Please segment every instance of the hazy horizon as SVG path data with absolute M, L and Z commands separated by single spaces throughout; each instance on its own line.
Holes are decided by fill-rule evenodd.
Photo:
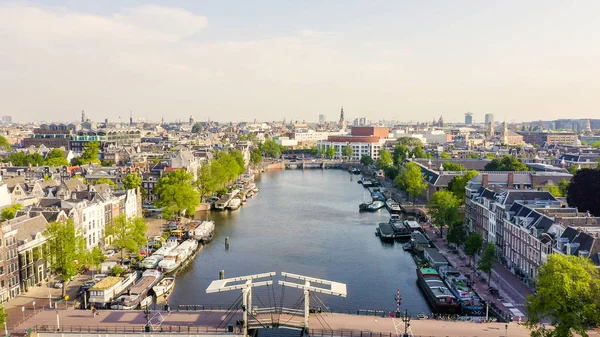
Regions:
M 128 121 L 130 110 L 135 119 L 164 120 L 187 120 L 191 114 L 197 121 L 252 121 L 293 120 L 315 122 L 322 113 L 330 120 L 338 120 L 341 105 L 348 120 L 365 117 L 371 120 L 430 121 L 442 115 L 447 122 L 464 122 L 464 113 L 472 111 L 474 123 L 483 122 L 485 113 L 493 113 L 496 121 L 529 121 L 565 118 L 595 118 L 600 87 L 599 67 L 595 65 L 600 55 L 600 23 L 596 18 L 600 3 L 591 1 L 572 3 L 558 1 L 450 2 L 344 1 L 340 0 L 295 2 L 265 1 L 241 2 L 232 1 L 200 2 L 186 0 L 145 2 L 112 0 L 91 2 L 49 0 L 45 1 L 7 1 L 0 4 L 0 115 L 11 115 L 15 121 L 79 120 L 82 109 L 92 120 Z

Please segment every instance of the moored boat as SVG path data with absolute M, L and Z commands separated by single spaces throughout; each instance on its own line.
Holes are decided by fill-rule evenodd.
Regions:
M 111 309 L 128 310 L 136 309 L 140 304 L 143 301 L 149 296 L 149 291 L 159 282 L 162 277 L 162 273 L 156 270 L 146 270 L 142 275 L 142 276 L 127 292 L 127 293 L 120 296 L 111 304 Z
M 185 241 L 178 246 L 170 252 L 166 254 L 163 260 L 159 262 L 158 267 L 162 272 L 166 273 L 170 273 L 174 271 L 181 266 L 181 264 L 191 256 L 192 256 L 198 246 L 198 242 L 194 239 L 190 239 Z
M 468 278 L 453 267 L 449 266 L 442 266 L 440 269 L 440 274 L 446 284 L 454 295 L 457 297 L 460 304 L 461 314 L 469 316 L 485 316 L 485 308 L 482 300 L 473 290 L 470 285 L 470 282 Z
M 390 213 L 392 213 L 397 214 L 402 212 L 402 209 L 400 208 L 400 204 L 391 198 L 386 200 L 386 207 Z
M 441 278 L 436 270 L 432 268 L 416 268 L 417 278 L 417 282 L 429 303 L 438 313 L 456 313 L 459 309 L 459 303 L 457 298 L 446 285 Z
M 367 206 L 367 210 L 373 212 L 378 210 L 384 207 L 385 205 L 386 204 L 382 201 L 376 200 L 378 201 L 373 201 L 372 203 Z
M 158 284 L 153 287 L 153 289 L 154 293 L 157 298 L 157 299 L 161 296 L 170 294 L 172 291 L 174 287 L 175 283 L 175 278 L 173 277 L 164 277 Z
M 231 199 L 227 207 L 228 208 L 231 210 L 236 210 L 241 206 L 242 202 L 242 201 L 240 198 L 236 197 L 232 199 Z
M 215 225 L 213 221 L 209 220 L 204 221 L 195 221 L 192 229 L 188 230 L 188 236 L 192 238 L 201 242 L 209 242 L 213 238 L 213 234 L 215 229 Z

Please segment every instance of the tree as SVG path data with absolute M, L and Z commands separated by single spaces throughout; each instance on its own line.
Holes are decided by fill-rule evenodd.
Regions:
M 7 324 L 7 314 L 5 311 L 5 310 L 4 306 L 0 306 L 0 329 L 3 328 L 5 328 L 5 324 Z
M 579 166 L 577 165 L 572 165 L 568 167 L 567 170 L 570 174 L 574 175 L 576 174 L 578 170 L 580 170 Z
M 42 155 L 38 153 L 34 153 L 27 156 L 27 164 L 29 165 L 36 166 L 40 166 L 44 165 L 45 161 Z
M 413 149 L 411 152 L 411 157 L 420 158 L 426 158 L 427 156 L 423 150 L 424 149 L 420 146 L 418 146 L 414 148 Z
M 194 187 L 192 181 L 192 175 L 183 170 L 177 170 L 166 174 L 160 178 L 155 187 L 154 191 L 158 196 L 156 203 L 157 208 L 163 208 L 163 217 L 167 219 L 172 218 L 173 214 L 181 215 L 185 212 L 191 216 L 195 213 L 196 208 L 199 204 L 199 193 Z
M 423 145 L 421 141 L 417 138 L 413 137 L 401 137 L 397 139 L 397 140 L 399 144 L 412 147 L 422 147 Z
M 141 186 L 142 182 L 142 178 L 136 173 L 131 173 L 127 175 L 123 178 L 122 182 L 124 189 L 128 190 L 132 189 L 136 189 Z
M 344 146 L 342 151 L 342 155 L 347 158 L 351 158 L 353 156 L 354 152 L 352 147 L 350 146 Z
M 484 171 L 527 171 L 529 170 L 525 164 L 520 161 L 514 156 L 505 155 L 501 158 L 496 158 L 494 159 L 484 167 Z
M 467 169 L 462 165 L 457 163 L 451 162 L 444 162 L 443 165 L 444 170 L 449 171 L 467 171 Z
M 422 175 L 421 170 L 418 165 L 412 162 L 407 162 L 401 169 L 398 175 L 394 180 L 394 183 L 396 187 L 406 191 L 409 196 L 413 198 L 413 205 L 417 196 L 424 192 L 427 187 L 427 182 L 425 182 Z
M 239 172 L 239 174 L 238 175 L 243 173 L 245 170 L 245 161 L 243 155 L 240 150 L 234 149 L 229 152 L 232 157 L 237 163 L 238 165 L 237 172 Z
M 488 288 L 491 281 L 491 274 L 493 270 L 493 265 L 495 261 L 496 255 L 496 248 L 494 243 L 488 241 L 488 243 L 478 263 L 477 269 L 482 271 L 488 275 Z
M 591 144 L 589 145 L 593 148 L 600 148 L 600 141 L 596 141 Z
M 329 158 L 334 158 L 335 154 L 335 148 L 332 146 L 331 146 L 327 149 L 326 154 L 326 156 Z
M 388 167 L 392 166 L 393 162 L 392 156 L 391 156 L 390 152 L 386 150 L 381 150 L 379 159 L 377 159 L 377 165 L 380 169 L 384 169 Z
M 395 146 L 393 151 L 392 153 L 392 157 L 393 161 L 396 166 L 406 159 L 406 154 L 410 152 L 408 146 L 401 144 Z
M 262 161 L 263 160 L 262 155 L 258 149 L 254 149 L 251 154 L 250 161 L 254 166 L 259 165 Z
M 362 156 L 360 161 L 362 165 L 368 166 L 373 164 L 374 161 L 373 160 L 371 157 L 371 156 L 365 154 L 365 155 Z
M 208 195 L 216 191 L 218 184 L 215 178 L 212 174 L 211 165 L 212 165 L 212 161 L 201 166 L 198 170 L 198 176 L 196 182 L 196 186 L 200 194 L 200 200 L 202 200 L 205 195 Z
M 466 194 L 465 189 L 468 182 L 480 173 L 476 172 L 478 171 L 471 170 L 460 176 L 457 176 L 451 179 L 448 185 L 447 189 L 452 192 L 462 205 L 464 203 Z
M 447 159 L 453 158 L 451 156 L 451 155 L 444 151 L 443 151 L 440 156 L 440 158 Z
M 53 222 L 48 225 L 46 229 L 45 236 L 47 239 L 46 259 L 55 273 L 59 275 L 64 283 L 76 275 L 78 271 L 77 267 L 77 263 L 80 258 L 86 254 L 85 243 L 85 238 L 76 230 L 74 220 L 70 218 L 65 222 Z M 65 293 L 66 286 L 63 286 L 63 297 Z
M 458 220 L 456 221 L 450 225 L 447 235 L 447 239 L 448 243 L 450 243 L 454 244 L 459 247 L 463 245 L 465 243 L 466 237 L 466 233 L 464 225 L 462 221 Z
M 0 136 L 0 149 L 4 149 L 6 151 L 10 151 L 12 147 L 11 148 L 11 144 L 8 141 L 4 136 Z
M 600 170 L 585 168 L 578 171 L 573 177 L 567 188 L 567 200 L 568 204 L 576 207 L 581 212 L 589 212 L 595 216 L 600 216 Z
M 16 217 L 16 213 L 23 208 L 22 205 L 17 203 L 3 209 L 0 216 L 2 221 L 13 219 Z
M 466 158 L 471 159 L 479 159 L 480 157 L 476 152 L 473 152 L 469 153 L 466 157 Z
M 84 150 L 83 152 L 79 158 L 80 165 L 91 164 L 99 164 L 101 163 L 99 159 L 98 160 L 99 152 L 99 148 L 100 144 L 97 142 L 89 142 L 84 146 Z
M 465 254 L 466 254 L 471 258 L 470 262 L 471 264 L 473 260 L 476 255 L 480 250 L 483 244 L 483 239 L 479 233 L 472 233 L 467 239 L 465 243 L 464 250 Z
M 26 154 L 21 152 L 14 152 L 8 156 L 8 161 L 14 166 L 28 166 L 28 159 Z
M 94 184 L 94 185 L 105 184 L 109 185 L 111 188 L 115 188 L 116 186 L 115 182 L 108 178 L 103 177 L 98 179 L 97 179 Z
M 458 218 L 460 202 L 451 191 L 442 190 L 434 193 L 427 205 L 428 211 L 434 225 L 438 226 L 440 230 L 440 236 L 443 236 L 443 228 L 455 223 Z
M 96 268 L 96 272 L 100 270 L 100 264 L 105 261 L 106 258 L 102 251 L 99 247 L 94 247 L 90 254 L 89 255 L 89 263 Z
M 147 225 L 144 219 L 140 217 L 129 218 L 124 214 L 120 214 L 117 218 L 113 219 L 112 223 L 106 225 L 106 235 L 112 237 L 112 246 L 122 251 L 121 252 L 121 258 L 123 258 L 123 250 L 126 249 L 131 253 L 138 254 L 141 247 L 148 243 L 145 234 L 147 230 Z
M 266 157 L 277 158 L 281 157 L 281 148 L 275 141 L 271 139 L 268 139 L 263 142 L 262 147 L 262 151 Z
M 566 337 L 577 335 L 588 337 L 587 330 L 600 324 L 600 277 L 599 272 L 589 258 L 569 255 L 550 254 L 546 263 L 541 266 L 538 270 L 536 293 L 528 297 L 526 305 L 528 316 L 526 325 L 532 332 L 532 336 L 539 335 Z M 548 320 L 555 330 L 550 331 L 540 328 L 540 323 Z
M 53 149 L 47 153 L 46 158 L 45 164 L 49 166 L 65 166 L 69 165 L 69 163 L 65 156 L 65 155 L 64 151 L 58 148 Z
M 192 127 L 191 132 L 194 133 L 201 133 L 203 129 L 202 124 L 198 122 L 196 122 Z

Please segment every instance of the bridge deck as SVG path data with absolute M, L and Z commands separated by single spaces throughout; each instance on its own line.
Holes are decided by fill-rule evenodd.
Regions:
M 396 333 L 392 319 L 373 316 L 364 316 L 341 314 L 329 314 L 323 313 L 316 316 L 312 313 L 309 322 L 311 330 L 318 334 L 323 330 L 323 334 L 329 335 L 329 330 L 338 331 L 353 332 L 368 331 L 390 335 Z M 71 310 L 64 310 L 59 312 L 60 324 L 63 329 L 75 326 L 90 327 L 104 327 L 119 328 L 133 326 L 142 327 L 146 322 L 142 311 L 99 311 L 99 316 L 93 317 L 91 311 Z M 428 320 L 412 320 L 410 324 L 414 334 L 420 336 L 463 336 L 496 337 L 504 335 L 505 325 L 500 323 L 483 323 L 455 322 Z M 225 317 L 225 311 L 194 311 L 174 312 L 166 316 L 162 324 L 164 329 L 190 326 L 199 331 L 214 331 Z M 47 326 L 50 330 L 56 326 L 56 311 L 42 311 L 17 327 L 17 332 L 37 326 Z M 515 323 L 510 323 L 507 328 L 511 336 L 529 336 L 529 330 Z M 279 318 L 279 322 L 282 323 L 289 319 L 293 321 L 302 321 L 302 317 L 283 314 Z M 258 317 L 260 321 L 270 322 L 270 314 L 259 314 Z M 229 324 L 235 324 L 236 321 L 241 319 L 241 314 L 237 313 L 231 320 Z M 320 323 L 324 321 L 327 325 Z

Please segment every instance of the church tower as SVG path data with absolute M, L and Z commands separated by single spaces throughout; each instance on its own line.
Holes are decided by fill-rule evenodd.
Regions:
M 501 139 L 502 143 L 507 144 L 508 144 L 508 130 L 507 123 L 505 122 L 502 123 L 502 128 Z
M 132 112 L 130 111 L 129 125 L 132 126 L 133 126 L 133 123 Z
M 490 139 L 494 138 L 495 134 L 495 132 L 493 122 L 489 122 L 487 126 L 487 138 Z
M 444 121 L 442 116 L 441 115 L 438 121 L 438 126 L 440 127 L 444 127 Z
M 82 123 L 86 121 L 86 118 L 85 113 L 82 109 L 81 117 L 81 121 Z
M 342 130 L 345 130 L 346 128 L 346 122 L 343 109 L 343 105 L 341 108 L 341 110 L 339 124 Z

